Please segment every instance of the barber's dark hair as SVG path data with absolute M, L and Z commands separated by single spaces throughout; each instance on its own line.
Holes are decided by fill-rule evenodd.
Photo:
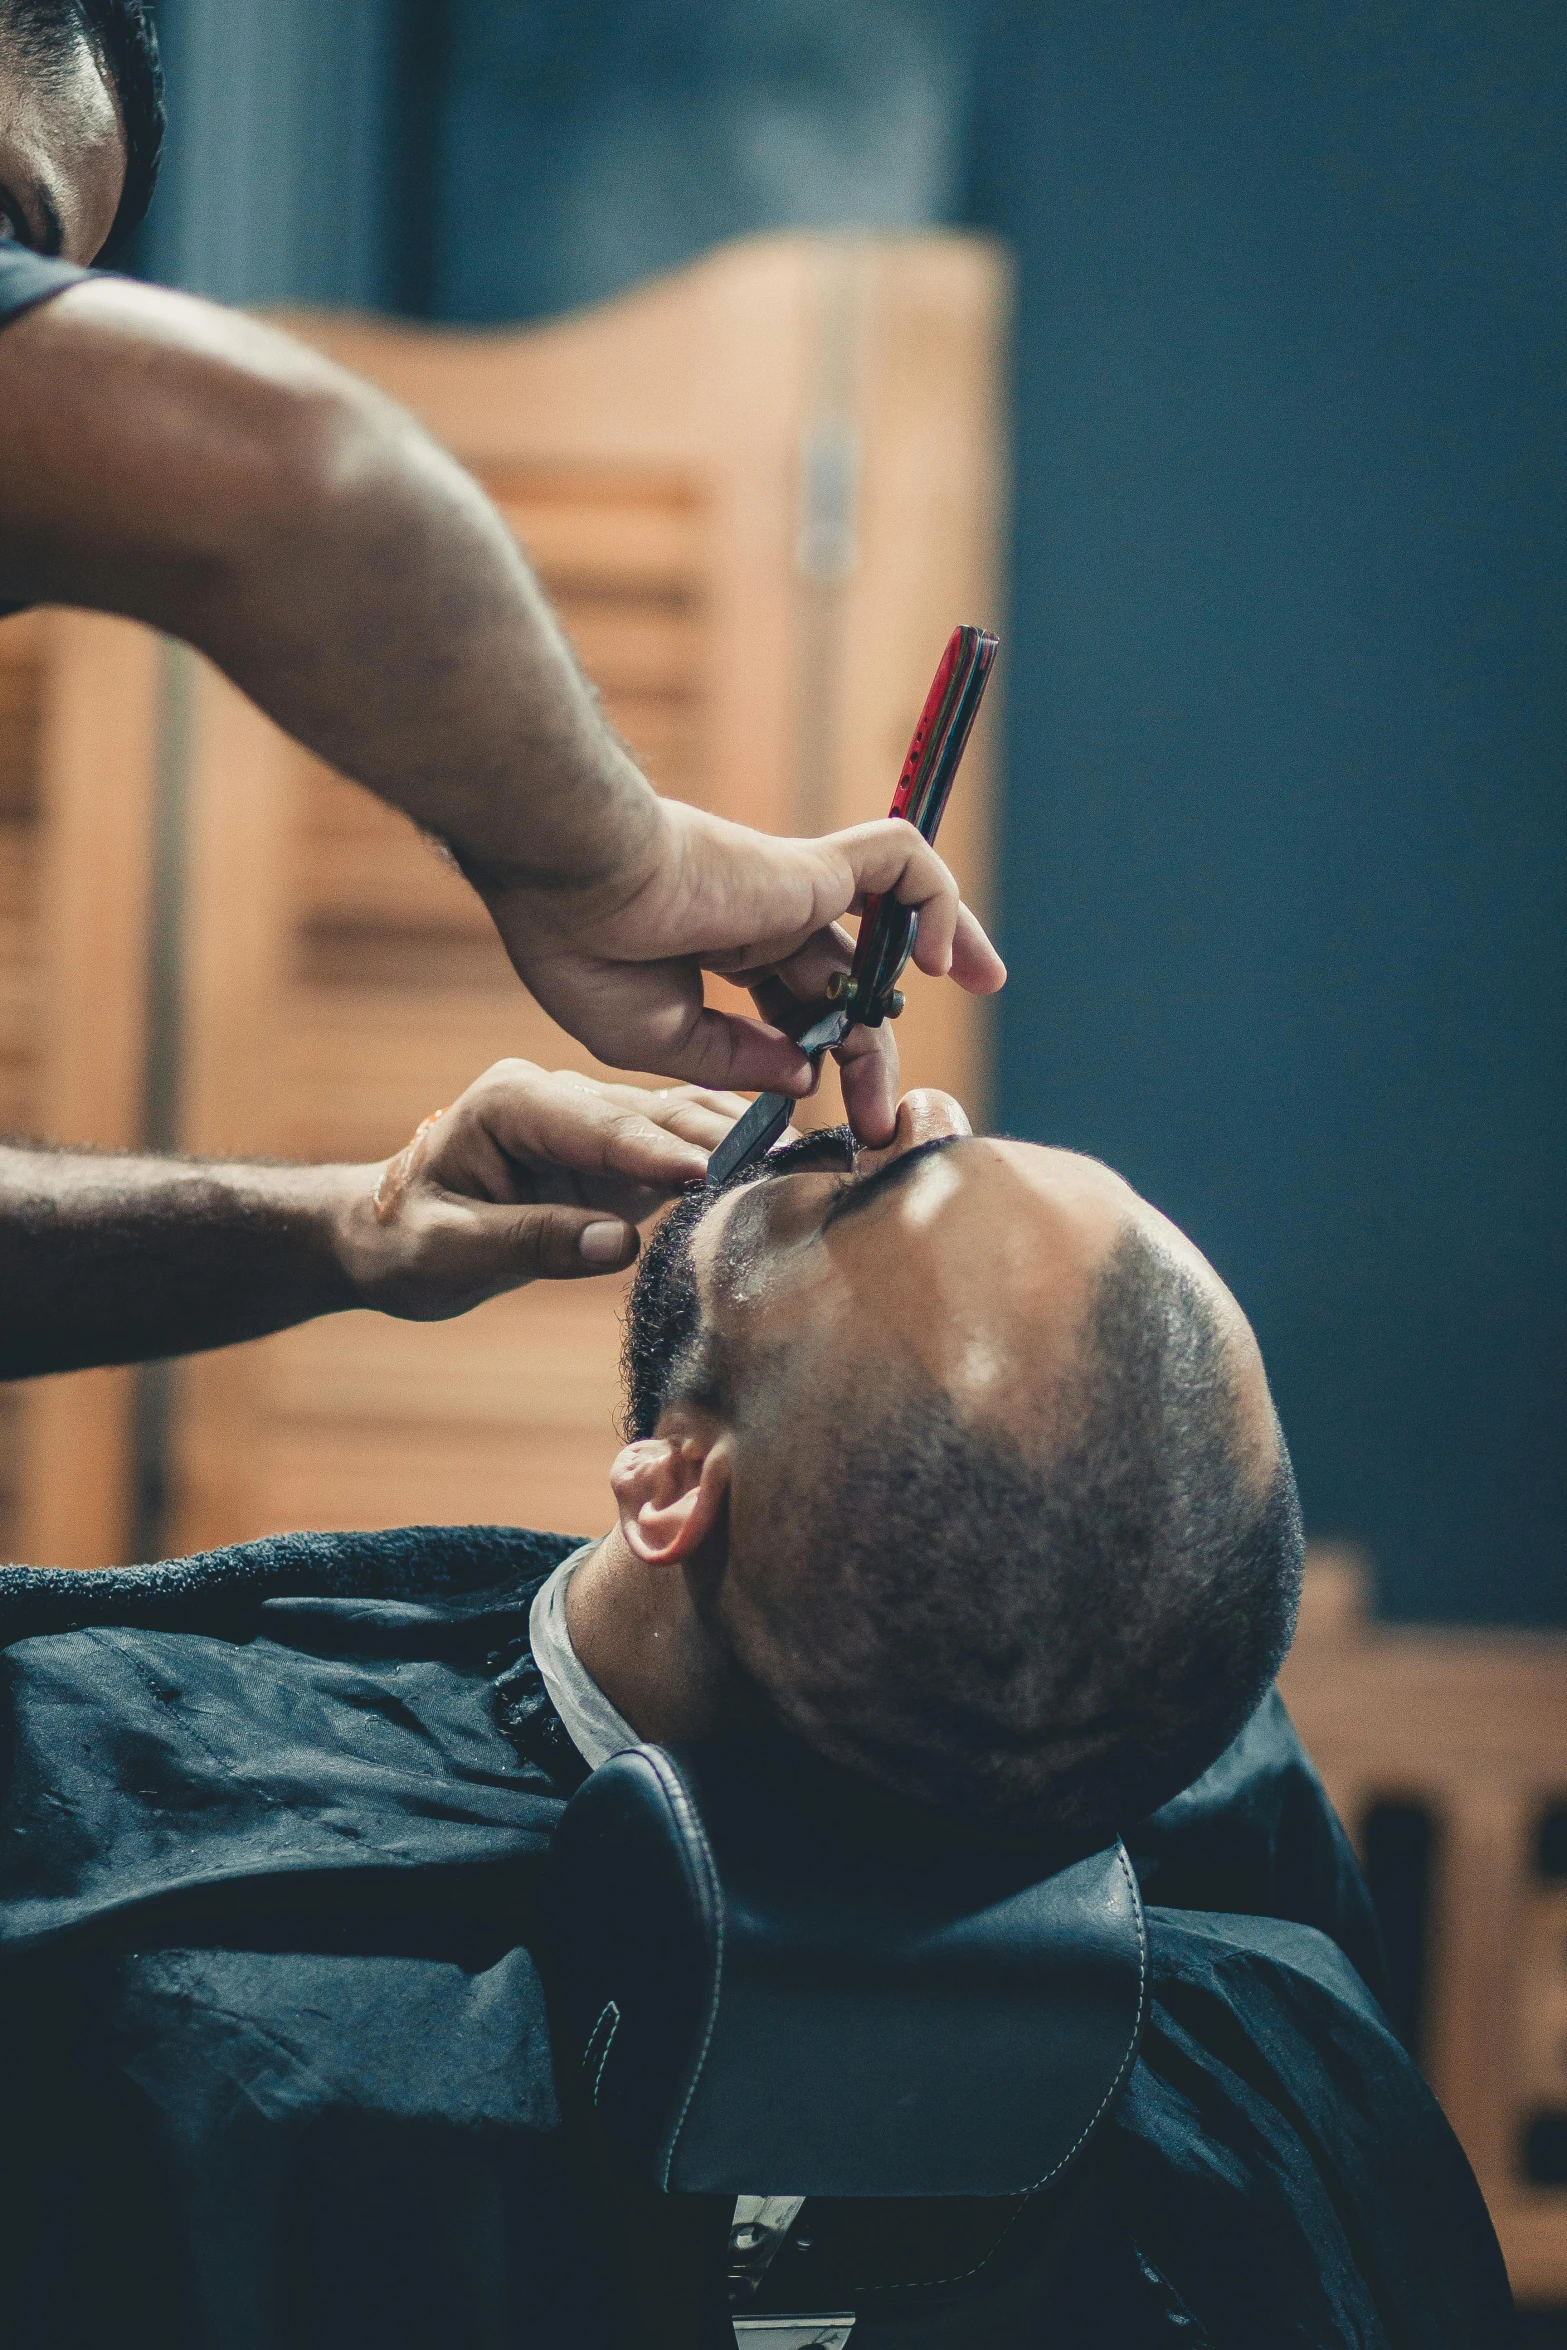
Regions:
M 1176 1262 L 1133 1231 L 1115 1249 L 1100 1279 L 1052 1440 L 1031 1447 L 967 1424 L 937 1389 L 900 1393 L 895 1413 L 871 1426 L 846 1425 L 817 1457 L 788 1538 L 770 1630 L 783 1664 L 765 1677 L 776 1707 L 807 1742 L 917 1803 L 1002 1836 L 1095 1847 L 1187 1787 L 1229 1744 L 1269 1688 L 1294 1633 L 1304 1545 L 1293 1473 L 1283 1443 L 1267 1490 L 1258 1491 L 1223 1338 L 1207 1298 Z
M 117 258 L 147 212 L 157 180 L 165 133 L 164 87 L 159 48 L 150 0 L 0 0 L 0 28 L 24 59 L 45 73 L 63 64 L 83 40 L 91 48 L 115 94 L 122 120 L 127 150 L 126 176 L 118 210 L 100 260 Z

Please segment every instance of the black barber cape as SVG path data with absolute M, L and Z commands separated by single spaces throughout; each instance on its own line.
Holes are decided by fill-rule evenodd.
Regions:
M 564 1801 L 584 1774 L 531 1662 L 526 1626 L 533 1593 L 572 1543 L 505 1529 L 414 1529 L 395 1534 L 287 1537 L 164 1567 L 81 1575 L 0 1569 L 0 2074 L 3 2078 L 0 2343 L 29 2350 L 620 2350 L 606 2265 L 558 2109 L 534 1945 L 538 1868 Z M 1216 2350 L 1487 2350 L 1508 2338 L 1509 2302 L 1493 2235 L 1457 2143 L 1375 2006 L 1376 1931 L 1353 1858 L 1276 1696 L 1210 1773 L 1129 1840 L 1149 1907 L 1152 2000 L 1139 2063 L 1087 2159 L 1108 2166 L 1137 2284 L 1109 2345 L 1087 2273 L 1041 2330 L 1055 2350 L 1136 2350 L 1165 2341 Z

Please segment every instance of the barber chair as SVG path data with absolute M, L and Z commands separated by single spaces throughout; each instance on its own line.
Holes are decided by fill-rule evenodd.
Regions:
M 546 1928 L 562 2100 L 592 2146 L 593 2194 L 612 2221 L 638 2350 L 1018 2350 L 1147 2339 L 1147 2274 L 1118 2215 L 1098 2133 L 1134 2062 L 1146 1995 L 1146 1936 L 1136 1880 L 1121 1846 L 1060 1864 L 959 1839 L 856 1789 L 797 1750 L 748 1745 L 630 1749 L 593 1774 L 566 1809 L 549 1865 Z

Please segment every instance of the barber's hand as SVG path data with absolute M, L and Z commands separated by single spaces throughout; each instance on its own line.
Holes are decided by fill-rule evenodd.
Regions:
M 495 1065 L 447 1110 L 425 1123 L 404 1151 L 380 1168 L 351 1169 L 338 1221 L 337 1252 L 359 1303 L 412 1320 L 437 1320 L 460 1314 L 487 1298 L 538 1279 L 571 1279 L 624 1269 L 640 1246 L 635 1225 L 706 1171 L 707 1156 L 748 1106 L 741 1097 L 684 1086 L 653 1092 L 509 1059 Z
M 718 1087 L 747 1087 L 803 1095 L 813 1086 L 812 1067 L 777 1021 L 774 1003 L 819 998 L 829 971 L 846 966 L 853 949 L 837 918 L 859 910 L 867 894 L 891 894 L 920 913 L 914 963 L 932 977 L 950 976 L 971 993 L 992 994 L 1005 983 L 1005 968 L 944 863 L 911 825 L 891 820 L 872 821 L 817 840 L 775 839 L 674 801 L 660 800 L 641 812 L 622 869 L 578 886 L 513 886 L 475 876 L 519 974 L 544 1008 L 601 1060 Z M 863 1142 L 885 1145 L 894 1129 L 898 1060 L 891 1030 L 856 1030 L 842 1056 L 845 1108 Z M 702 971 L 723 973 L 756 990 L 781 982 L 762 1021 L 704 1007 Z
M 764 1020 L 793 1039 L 801 1035 L 828 1010 L 827 983 L 834 973 L 851 968 L 856 941 L 836 923 L 778 969 L 731 974 L 738 983 L 748 987 Z M 894 1027 L 885 1021 L 880 1026 L 852 1025 L 832 1056 L 837 1061 L 845 1110 L 860 1141 L 873 1148 L 892 1141 L 900 1092 L 900 1063 Z

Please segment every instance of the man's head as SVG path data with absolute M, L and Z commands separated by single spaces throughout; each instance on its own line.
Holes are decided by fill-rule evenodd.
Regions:
M 650 1568 L 678 1563 L 705 1634 L 784 1723 L 816 1750 L 918 1803 L 1009 1835 L 1095 1841 L 1132 1822 L 1194 1778 L 1226 1745 L 1270 1684 L 1293 1630 L 1302 1546 L 1293 1482 L 1253 1334 L 1228 1291 L 1192 1245 L 1110 1170 L 1074 1154 L 973 1135 L 948 1096 L 913 1095 L 902 1106 L 894 1145 L 856 1156 L 845 1131 L 794 1146 L 730 1191 L 682 1201 L 652 1239 L 638 1276 L 627 1336 L 628 1444 L 614 1471 L 623 1542 Z
M 157 44 L 147 0 L 0 0 L 0 234 L 42 252 L 82 263 L 117 254 L 147 211 L 157 176 L 164 130 L 163 94 Z

